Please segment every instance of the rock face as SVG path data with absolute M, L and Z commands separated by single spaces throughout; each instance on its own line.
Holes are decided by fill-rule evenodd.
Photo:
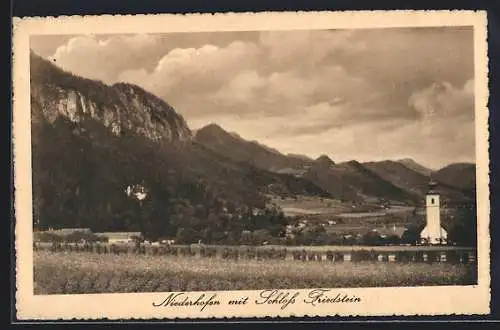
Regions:
M 74 123 L 78 123 L 90 119 L 99 121 L 118 137 L 128 131 L 145 137 L 156 142 L 162 142 L 184 141 L 191 138 L 191 132 L 182 116 L 177 113 L 171 106 L 159 98 L 134 85 L 121 83 L 109 86 L 100 82 L 76 77 L 69 73 L 63 71 L 51 63 L 31 52 L 31 89 L 32 119 L 34 124 L 44 121 L 50 124 L 60 117 L 64 117 Z

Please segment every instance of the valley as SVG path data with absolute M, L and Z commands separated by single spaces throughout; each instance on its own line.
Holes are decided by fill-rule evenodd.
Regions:
M 420 227 L 424 222 L 422 207 L 428 183 L 431 177 L 437 181 L 445 212 L 443 222 L 447 228 L 467 231 L 470 212 L 460 210 L 461 206 L 474 204 L 475 164 L 452 164 L 434 172 L 411 159 L 364 162 L 355 161 L 336 162 L 326 154 L 314 159 L 298 154 L 286 154 L 256 141 L 250 141 L 213 123 L 195 131 L 191 130 L 182 116 L 168 103 L 135 85 L 121 83 L 110 86 L 71 74 L 32 53 L 31 58 L 31 84 L 34 215 L 34 228 L 41 231 L 53 228 L 89 228 L 93 231 L 140 231 L 151 241 L 166 237 L 185 243 L 201 241 L 212 244 L 264 243 L 285 244 L 318 244 L 352 242 L 374 229 L 392 236 L 391 227 L 401 240 L 402 230 Z M 127 187 L 140 185 L 147 192 L 140 201 L 123 193 Z

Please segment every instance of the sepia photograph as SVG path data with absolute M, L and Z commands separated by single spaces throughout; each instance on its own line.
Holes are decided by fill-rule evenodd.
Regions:
M 147 35 L 32 36 L 30 60 L 34 205 L 35 293 L 65 293 L 262 289 L 292 286 L 298 288 L 316 287 L 475 284 L 476 213 L 475 206 L 473 35 L 471 27 L 399 28 L 395 29 L 232 32 Z
M 476 81 L 474 25 L 440 26 L 385 27 L 130 33 L 32 33 L 29 37 L 29 94 L 31 169 L 32 282 L 34 296 L 59 295 L 257 290 L 268 293 L 267 300 L 284 298 L 278 290 L 328 288 L 445 287 L 478 285 L 478 257 Z M 356 302 L 356 296 L 342 293 L 327 295 L 322 290 L 308 293 L 312 304 L 326 298 L 338 303 Z M 173 295 L 153 300 L 153 305 L 200 304 L 209 294 L 195 302 Z

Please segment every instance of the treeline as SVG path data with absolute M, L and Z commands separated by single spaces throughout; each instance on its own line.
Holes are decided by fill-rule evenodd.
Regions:
M 230 260 L 281 260 L 320 261 L 341 262 L 345 261 L 360 262 L 364 261 L 379 262 L 436 262 L 467 263 L 475 261 L 475 255 L 469 251 L 397 251 L 385 252 L 368 249 L 357 250 L 346 252 L 331 250 L 320 251 L 304 250 L 287 250 L 287 248 L 264 248 L 252 247 L 238 248 L 226 247 L 220 248 L 200 246 L 155 246 L 133 245 L 106 245 L 95 243 L 69 244 L 54 243 L 50 245 L 44 245 L 34 244 L 34 251 L 67 252 L 125 255 L 136 254 L 135 255 L 216 258 Z

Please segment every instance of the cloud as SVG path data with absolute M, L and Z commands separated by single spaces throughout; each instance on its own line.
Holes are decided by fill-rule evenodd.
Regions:
M 316 116 L 318 112 L 314 110 L 319 103 L 323 107 L 337 106 L 344 103 L 356 93 L 364 94 L 370 89 L 361 78 L 349 75 L 341 66 L 324 66 L 320 72 L 306 76 L 298 70 L 292 70 L 267 74 L 249 70 L 241 72 L 221 86 L 213 97 L 217 102 L 219 111 L 225 113 L 238 113 L 240 117 L 260 115 L 265 117 L 274 116 L 293 116 L 295 121 L 299 116 Z M 338 120 L 346 117 L 333 117 L 331 112 L 323 112 L 324 116 L 318 121 L 324 125 L 325 121 L 332 124 L 333 120 Z M 363 111 L 359 111 L 355 114 L 363 115 Z
M 250 102 L 258 93 L 262 93 L 263 89 L 267 86 L 267 79 L 261 76 L 255 70 L 245 70 L 236 74 L 233 79 L 230 80 L 226 83 L 215 93 L 214 98 L 228 106 L 234 106 Z
M 465 116 L 470 119 L 474 119 L 474 99 L 473 90 L 474 82 L 471 78 L 462 87 L 457 88 L 448 82 L 437 82 L 421 90 L 414 92 L 409 99 L 409 105 L 416 110 L 423 120 L 434 120 L 437 118 L 441 118 Z
M 170 51 L 159 60 L 156 66 L 151 72 L 141 69 L 123 71 L 116 80 L 134 83 L 143 87 L 168 101 L 186 115 L 200 115 L 213 109 L 217 112 L 218 100 L 214 96 L 222 86 L 253 66 L 260 51 L 254 43 L 236 41 L 224 47 L 220 47 L 212 45 L 205 45 L 199 48 L 177 48 Z
M 267 60 L 266 54 L 253 43 L 234 42 L 224 47 L 218 47 L 207 45 L 200 48 L 174 49 L 164 56 L 153 71 L 149 72 L 143 69 L 125 71 L 119 75 L 118 80 L 130 82 L 142 86 L 167 100 L 188 118 L 212 116 L 219 113 L 234 114 L 241 116 L 281 116 L 303 112 L 305 107 L 320 103 L 336 104 L 355 95 L 369 92 L 370 88 L 362 78 L 349 75 L 341 66 L 333 65 L 325 66 L 315 73 L 305 73 L 295 68 L 267 73 L 259 69 L 262 62 Z
M 77 35 L 30 35 L 30 47 L 34 52 L 43 57 L 47 58 L 55 54 L 56 49 L 63 45 L 67 44 L 70 39 L 77 37 Z
M 98 37 L 89 35 L 90 36 L 79 36 L 71 38 L 67 43 L 59 47 L 51 57 L 61 68 L 91 79 L 101 80 L 106 83 L 110 84 L 115 82 L 118 73 L 134 67 L 140 67 L 146 64 L 147 58 L 150 54 L 144 54 L 150 50 L 155 48 L 157 44 L 155 36 L 145 35 L 121 35 L 103 39 Z
M 462 84 L 473 76 L 474 69 L 473 52 L 473 31 L 471 27 L 443 27 L 439 28 L 402 28 L 380 29 L 365 29 L 355 30 L 350 38 L 350 42 L 362 42 L 366 47 L 360 52 L 336 53 L 335 57 L 350 71 L 372 76 L 372 78 L 387 87 L 394 85 L 401 87 L 410 84 L 423 86 L 439 80 L 448 81 L 453 84 Z
M 165 88 L 165 93 L 172 95 L 178 92 L 195 92 L 200 91 L 207 92 L 212 91 L 242 70 L 251 67 L 259 51 L 255 44 L 236 41 L 227 46 L 222 48 L 211 45 L 206 45 L 200 48 L 176 49 L 171 51 L 161 59 L 150 77 L 152 79 L 150 83 L 154 89 L 161 87 Z
M 307 70 L 309 68 L 317 64 L 327 57 L 335 53 L 340 52 L 348 54 L 354 51 L 360 51 L 364 49 L 365 45 L 363 41 L 352 41 L 351 37 L 355 34 L 354 30 L 340 30 L 336 31 L 320 30 L 300 30 L 296 31 L 273 31 L 261 32 L 259 41 L 263 48 L 267 53 L 272 70 L 279 70 L 283 68 L 296 67 L 302 67 Z M 298 62 L 297 59 L 303 59 Z
M 139 34 L 117 35 L 84 35 L 68 37 L 60 36 L 33 36 L 30 40 L 30 46 L 39 54 L 56 60 L 60 67 L 85 77 L 102 80 L 109 84 L 116 82 L 119 75 L 126 71 L 143 69 L 149 72 L 155 68 L 163 57 L 174 49 L 181 49 L 202 48 L 206 45 L 212 45 L 216 47 L 223 47 L 235 41 L 234 37 L 239 37 L 243 40 L 253 40 L 252 35 L 239 33 L 220 33 L 216 34 L 198 33 L 173 33 L 171 34 Z M 59 39 L 60 45 L 57 47 L 53 46 Z M 53 53 L 48 52 L 52 47 Z M 207 40 L 213 42 L 207 44 Z
M 60 44 L 53 56 L 62 68 L 88 78 L 98 79 L 110 84 L 120 81 L 136 84 L 163 98 L 187 119 L 189 126 L 196 129 L 213 121 L 251 140 L 258 140 L 284 152 L 307 153 L 311 156 L 328 153 L 335 159 L 358 159 L 365 160 L 403 156 L 425 159 L 431 165 L 455 159 L 474 159 L 474 99 L 473 32 L 469 27 L 440 28 L 416 28 L 209 33 L 185 33 L 142 35 L 79 36 L 59 39 Z M 32 39 L 31 45 L 45 53 L 57 43 L 55 38 L 44 44 L 42 36 Z

